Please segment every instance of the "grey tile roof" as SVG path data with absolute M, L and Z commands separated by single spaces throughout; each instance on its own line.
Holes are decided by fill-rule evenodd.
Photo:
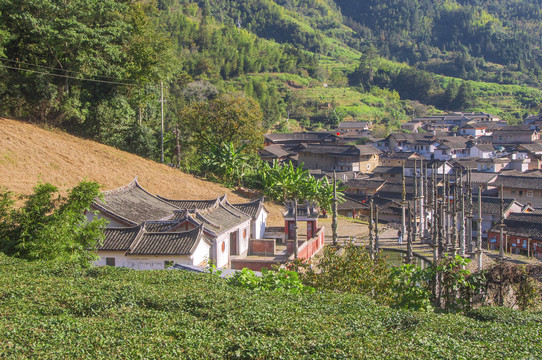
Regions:
M 373 174 L 402 174 L 403 170 L 402 166 L 377 166 L 377 167 L 373 169 Z
M 471 171 L 471 180 L 473 184 L 492 184 L 496 179 L 498 175 L 499 174 L 493 173 L 481 172 L 477 172 L 473 171 L 472 173 Z M 465 184 L 467 181 L 467 174 L 463 173 L 462 179 Z
M 105 228 L 104 231 L 105 238 L 103 244 L 99 246 L 97 250 L 102 251 L 121 251 L 125 252 L 129 249 L 131 244 L 140 236 L 143 231 L 143 224 L 134 227 L 124 228 Z
M 507 226 L 503 229 L 510 235 L 513 235 L 525 237 L 530 237 L 534 239 L 541 240 L 542 238 L 542 215 L 538 214 L 520 213 L 516 213 L 510 215 L 503 223 Z M 494 232 L 499 230 L 498 226 L 494 226 L 492 229 Z
M 484 152 L 494 152 L 495 150 L 494 146 L 491 144 L 476 144 L 475 147 L 481 151 Z
M 530 190 L 542 190 L 542 178 L 525 176 L 507 176 L 499 175 L 495 181 L 492 185 L 497 187 L 501 186 L 501 184 L 505 187 L 510 188 L 514 188 Z
M 218 205 L 219 201 L 219 198 L 211 200 L 179 200 L 169 199 L 158 196 L 161 199 L 174 206 L 178 209 L 187 210 L 203 209 L 207 209 Z
M 348 156 L 349 155 L 353 156 L 360 155 L 375 154 L 379 154 L 382 152 L 371 145 L 328 145 L 312 144 L 308 144 L 303 146 L 304 147 L 298 151 L 301 152 L 306 152 L 316 154 L 323 154 Z
M 500 216 L 501 212 L 500 208 L 501 204 L 500 198 L 496 197 L 490 197 L 482 196 L 482 216 L 489 215 Z M 523 206 L 514 199 L 503 199 L 505 213 L 509 211 L 512 206 L 516 203 L 520 206 Z M 478 212 L 478 197 L 473 195 L 473 212 L 476 213 Z
M 349 121 L 344 121 L 339 124 L 338 128 L 365 128 L 369 125 L 368 124 L 367 122 Z
M 191 230 L 183 232 L 149 233 L 145 232 L 135 246 L 126 253 L 126 255 L 192 255 L 199 241 L 202 240 L 206 242 L 210 245 L 210 241 L 204 237 L 202 227 L 198 227 Z
M 524 149 L 529 152 L 534 153 L 542 153 L 542 144 L 538 143 L 532 143 L 530 144 L 522 144 L 518 145 L 518 148 L 520 148 Z
M 386 181 L 386 180 L 379 178 L 366 178 L 364 179 L 351 179 L 347 181 L 344 185 L 347 187 L 353 188 L 357 188 L 370 189 L 375 190 L 381 187 Z
M 171 215 L 176 207 L 168 203 L 149 193 L 139 185 L 136 178 L 128 185 L 111 191 L 103 192 L 104 200 L 96 199 L 93 206 L 99 210 L 116 218 L 123 219 L 130 224 L 135 225 L 148 220 L 159 220 Z
M 344 197 L 345 201 L 343 202 L 338 202 L 337 206 L 337 210 L 340 211 L 344 211 L 360 209 L 365 209 L 369 207 L 368 203 L 363 203 L 362 201 L 358 201 L 346 195 Z
M 215 228 L 221 233 L 235 227 L 248 220 L 252 218 L 251 217 L 227 203 L 221 203 L 218 207 L 201 211 L 196 211 L 196 220 L 202 221 L 202 223 L 210 225 Z
M 178 221 L 147 221 L 143 223 L 144 225 L 145 231 L 150 232 L 164 232 L 169 230 L 179 224 Z
M 402 160 L 406 160 L 410 158 L 425 159 L 425 157 L 416 152 L 404 152 L 398 151 L 396 152 L 392 152 L 386 153 L 381 155 L 381 158 L 393 159 Z
M 277 157 L 275 158 L 287 157 L 290 153 L 284 149 L 283 145 L 277 144 L 273 144 L 263 148 L 260 152 L 260 156 L 265 157 Z
M 270 141 L 275 142 L 310 142 L 317 142 L 321 141 L 325 139 L 334 137 L 334 135 L 328 132 L 298 132 L 296 133 L 279 133 L 265 134 L 264 137 Z
M 241 211 L 249 216 L 253 219 L 255 219 L 258 214 L 260 209 L 262 208 L 267 212 L 268 212 L 265 208 L 263 204 L 264 200 L 265 199 L 261 198 L 254 201 L 248 203 L 232 204 L 233 207 Z

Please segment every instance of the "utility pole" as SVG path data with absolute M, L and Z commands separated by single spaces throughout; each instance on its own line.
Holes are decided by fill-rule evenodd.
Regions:
M 163 88 L 163 81 L 160 82 L 161 90 L 161 162 L 163 165 L 164 161 L 164 107 Z

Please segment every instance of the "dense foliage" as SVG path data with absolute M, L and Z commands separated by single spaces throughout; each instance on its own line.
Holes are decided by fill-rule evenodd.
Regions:
M 541 331 L 541 314 L 496 308 L 484 308 L 464 315 L 443 315 L 388 309 L 361 295 L 329 293 L 297 294 L 253 291 L 228 285 L 217 277 L 172 270 L 144 271 L 107 267 L 78 270 L 68 266 L 54 266 L 44 263 L 30 263 L 0 255 L 0 357 L 7 358 L 139 358 L 247 358 L 260 359 L 279 358 L 296 359 L 363 358 L 468 358 L 472 359 L 542 357 L 542 347 L 535 335 Z
M 91 265 L 90 261 L 96 259 L 95 248 L 104 239 L 103 228 L 105 224 L 103 219 L 88 221 L 85 215 L 93 201 L 100 193 L 98 184 L 94 182 L 83 181 L 70 190 L 67 197 L 57 196 L 58 188 L 48 183 L 38 184 L 31 195 L 20 197 L 25 200 L 23 207 L 18 208 L 14 207 L 13 195 L 7 190 L 0 192 L 0 250 L 8 255 L 31 260 L 52 260 L 66 262 L 86 267 Z
M 280 131 L 334 128 L 341 120 L 368 120 L 373 122 L 376 136 L 385 136 L 410 117 L 440 110 L 488 111 L 510 122 L 519 122 L 526 114 L 542 110 L 540 83 L 540 7 L 537 1 L 489 2 L 398 0 L 372 1 L 295 0 L 231 1 L 205 0 L 113 1 L 5 0 L 0 3 L 0 114 L 61 127 L 80 135 L 156 160 L 161 158 L 161 104 L 165 111 L 164 162 L 183 166 L 185 170 L 199 170 L 198 153 L 202 151 L 194 146 L 193 131 L 182 118 L 198 107 L 203 110 L 226 93 L 245 92 L 247 112 L 261 112 L 261 128 L 254 134 L 244 133 L 243 138 L 257 136 L 260 130 L 274 129 Z M 259 110 L 247 99 L 254 98 Z M 166 99 L 161 103 L 161 89 Z
M 541 3 L 537 0 L 525 0 L 509 2 L 487 1 L 372 0 L 364 1 L 336 0 L 343 14 L 348 18 L 346 22 L 356 32 L 356 36 L 377 46 L 384 56 L 417 65 L 430 71 L 450 76 L 470 79 L 514 83 L 518 81 L 540 86 L 542 71 L 542 52 L 540 40 L 542 36 L 541 11 Z

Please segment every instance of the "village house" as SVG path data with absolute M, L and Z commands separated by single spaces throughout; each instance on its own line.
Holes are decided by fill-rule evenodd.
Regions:
M 346 136 L 367 136 L 371 134 L 370 129 L 370 125 L 368 122 L 348 121 L 344 121 L 339 124 L 337 130 L 336 128 L 337 135 Z
M 368 203 L 364 200 L 359 201 L 345 194 L 343 202 L 339 202 L 337 206 L 337 210 L 338 214 L 346 217 L 353 218 L 357 218 L 361 215 L 364 214 L 369 207 Z
M 423 125 L 423 122 L 419 121 L 410 121 L 403 124 L 401 124 L 401 129 L 407 131 L 411 133 L 418 133 L 419 129 L 421 129 Z
M 462 136 L 469 136 L 475 139 L 477 139 L 483 136 L 488 136 L 492 134 L 496 130 L 500 129 L 504 126 L 506 126 L 506 123 L 502 123 L 483 121 L 468 121 L 459 126 L 458 130 L 458 134 Z
M 382 187 L 386 182 L 386 180 L 379 178 L 367 178 L 361 179 L 355 178 L 357 179 L 351 179 L 344 183 L 345 191 L 347 193 L 357 194 L 362 195 L 371 196 L 377 193 Z
M 289 161 L 297 161 L 297 154 L 291 152 L 287 150 L 289 147 L 284 145 L 276 144 L 266 146 L 258 151 L 260 158 L 270 164 L 276 161 L 280 164 L 281 163 Z
M 274 144 L 288 145 L 293 146 L 305 143 L 306 144 L 336 144 L 339 138 L 336 134 L 329 132 L 297 132 L 293 133 L 273 133 L 264 135 L 264 146 L 268 146 Z
M 532 143 L 530 144 L 521 144 L 516 147 L 516 151 L 521 153 L 525 153 L 527 157 L 528 157 L 530 161 L 528 165 L 528 170 L 535 170 L 542 169 L 542 144 L 538 143 Z
M 532 114 L 526 117 L 524 121 L 525 126 L 526 125 L 537 126 L 538 128 L 542 128 L 542 113 L 541 113 L 537 115 Z
M 483 144 L 478 144 L 474 145 L 470 148 L 470 152 L 469 156 L 471 157 L 484 159 L 491 158 L 495 157 L 495 156 L 497 152 L 492 144 L 485 144 L 481 143 Z
M 103 247 L 97 250 L 102 262 L 107 257 L 111 257 L 110 251 L 124 252 L 124 257 L 117 257 L 117 266 L 129 266 L 135 268 L 154 268 L 164 259 L 159 257 L 167 256 L 166 261 L 183 261 L 183 264 L 196 265 L 201 262 L 201 253 L 206 246 L 204 243 L 209 243 L 206 259 L 211 260 L 219 267 L 230 266 L 230 256 L 248 254 L 249 240 L 255 236 L 262 236 L 265 231 L 267 211 L 263 205 L 263 199 L 243 204 L 230 205 L 225 196 L 212 200 L 172 200 L 152 195 L 140 186 L 135 178 L 131 183 L 120 188 L 103 193 L 103 199 L 96 199 L 90 208 L 99 213 L 87 212 L 89 218 L 97 217 L 108 219 L 108 228 L 134 228 L 143 225 L 138 238 L 134 237 L 126 249 L 127 238 L 119 245 L 112 239 L 107 238 L 108 234 L 116 236 L 122 232 L 106 232 L 106 244 L 117 244 L 111 248 Z M 134 245 L 149 243 L 150 239 L 154 240 L 153 249 L 178 249 L 169 253 L 146 251 L 140 251 L 142 244 L 135 254 Z M 190 241 L 194 241 L 193 252 L 179 253 L 179 246 L 186 250 Z M 174 233 L 178 235 L 157 236 L 153 233 Z M 192 231 L 200 227 L 204 237 Z M 171 246 L 165 243 L 171 242 Z
M 440 140 L 438 145 L 434 151 L 433 157 L 438 160 L 449 160 L 464 157 L 470 156 L 470 140 L 460 136 L 455 137 L 448 137 L 444 139 Z
M 210 239 L 205 236 L 202 225 L 187 231 L 177 232 L 170 232 L 166 229 L 174 227 L 177 223 L 145 222 L 135 227 L 113 228 L 104 229 L 105 237 L 103 244 L 98 247 L 99 260 L 94 263 L 98 266 L 104 265 L 146 270 L 156 270 L 168 268 L 174 264 L 195 265 L 204 265 L 208 260 L 212 243 Z
M 500 221 L 501 215 L 501 201 L 499 197 L 482 196 L 481 202 L 482 206 L 482 237 L 487 238 L 487 232 L 496 224 Z M 503 199 L 504 205 L 504 217 L 507 218 L 512 214 L 517 213 L 521 213 L 528 209 L 532 210 L 533 208 L 527 207 L 513 199 Z M 472 227 L 473 231 L 473 236 L 477 236 L 478 204 L 478 196 L 473 196 L 473 202 L 475 211 L 473 211 L 473 225 L 477 224 Z
M 387 141 L 390 150 L 398 152 L 415 152 L 427 158 L 430 158 L 432 153 L 434 152 L 438 144 L 435 134 L 431 133 L 393 133 L 388 136 Z
M 394 167 L 395 166 L 402 166 L 406 161 L 411 160 L 426 160 L 426 157 L 422 156 L 422 155 L 415 152 L 388 152 L 380 155 L 380 159 L 379 165 L 382 166 Z
M 298 160 L 299 164 L 303 163 L 303 169 L 320 169 L 326 171 L 352 171 L 366 173 L 370 173 L 374 168 L 378 166 L 379 158 L 381 151 L 370 145 L 327 145 L 305 144 L 295 149 L 298 151 Z
M 504 220 L 503 237 L 503 246 L 506 253 L 522 254 L 535 257 L 542 260 L 542 215 L 535 213 L 522 213 L 520 214 L 513 214 Z M 500 241 L 500 225 L 496 223 L 488 232 L 489 249 L 499 249 Z
M 510 159 L 506 157 L 500 158 L 482 158 L 477 160 L 477 170 L 481 172 L 501 173 L 501 171 L 509 168 Z
M 539 134 L 537 130 L 529 128 L 529 126 L 510 126 L 504 129 L 495 130 L 488 140 L 489 140 L 495 145 L 510 145 L 525 144 L 532 143 L 539 139 Z
M 542 178 L 539 172 L 535 172 L 533 173 L 522 174 L 519 176 L 504 175 L 500 174 L 492 184 L 500 191 L 501 184 L 503 188 L 503 193 L 505 198 L 514 198 L 522 204 L 527 204 L 535 208 L 539 208 L 542 207 Z
M 474 171 L 471 171 L 470 176 L 471 183 L 473 194 L 478 194 L 479 190 L 484 194 L 486 193 L 488 189 L 497 189 L 492 185 L 497 178 L 498 174 Z M 464 186 L 468 186 L 467 179 L 468 175 L 465 171 L 462 176 Z M 492 191 L 493 195 L 497 197 L 497 191 Z

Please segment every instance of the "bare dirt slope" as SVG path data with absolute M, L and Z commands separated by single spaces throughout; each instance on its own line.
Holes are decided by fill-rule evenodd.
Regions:
M 212 182 L 206 181 L 172 168 L 96 142 L 75 137 L 58 130 L 48 130 L 38 126 L 19 121 L 0 118 L 0 187 L 3 186 L 16 193 L 29 194 L 38 181 L 53 183 L 63 192 L 85 179 L 95 181 L 102 185 L 103 190 L 114 189 L 127 184 L 137 176 L 140 184 L 148 191 L 168 198 L 197 200 L 212 199 L 227 192 L 230 203 L 245 202 L 248 198 L 240 196 L 231 190 Z M 270 213 L 268 224 L 276 226 L 283 224 L 279 206 L 272 204 L 265 204 Z

